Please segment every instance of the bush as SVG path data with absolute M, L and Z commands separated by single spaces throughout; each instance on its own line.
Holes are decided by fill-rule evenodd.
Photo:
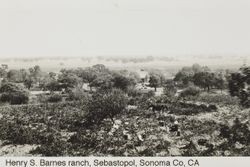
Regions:
M 62 90 L 61 86 L 59 82 L 55 80 L 53 80 L 49 82 L 44 85 L 40 86 L 43 88 L 45 89 L 43 90 L 57 91 L 61 91 Z
M 185 97 L 189 97 L 192 96 L 190 97 L 194 96 L 192 97 L 197 96 L 199 95 L 201 91 L 200 88 L 194 86 L 190 86 L 185 89 L 180 93 L 180 97 L 187 98 Z
M 148 108 L 151 103 L 151 101 L 155 101 L 156 97 L 155 98 L 155 93 L 154 91 L 150 91 L 146 93 L 141 96 L 138 100 L 138 106 L 143 109 L 148 109 Z
M 17 86 L 17 85 L 11 83 L 7 83 L 3 85 L 2 85 L 0 89 L 1 96 L 0 97 L 0 101 L 3 102 L 7 102 L 11 104 L 27 104 L 29 99 L 28 94 L 23 88 Z
M 248 108 L 250 107 L 250 89 L 249 87 L 247 91 L 245 90 L 240 91 L 240 93 L 239 97 L 241 105 Z
M 133 97 L 138 97 L 142 95 L 142 93 L 138 90 L 133 87 L 129 87 L 131 88 L 128 88 L 127 92 L 128 96 Z
M 33 142 L 38 140 L 34 140 L 34 135 L 29 127 L 24 127 L 22 124 L 21 126 L 19 121 L 19 123 L 15 121 L 11 122 L 6 122 L 6 120 L 2 120 L 1 125 L 1 138 L 2 140 L 6 140 L 9 142 L 7 143 L 16 144 L 33 144 L 35 143 Z
M 225 149 L 228 150 L 235 155 L 241 155 L 239 156 L 245 155 L 249 156 L 249 152 L 250 136 L 249 123 L 247 122 L 243 122 L 237 118 L 234 121 L 232 126 L 226 125 L 224 124 L 220 125 L 220 135 L 219 135 L 224 141 L 218 148 L 224 151 Z M 237 145 L 241 145 L 241 148 L 237 148 Z
M 3 93 L 0 98 L 0 101 L 3 102 L 7 102 L 14 105 L 17 104 L 27 104 L 29 99 L 26 93 L 22 92 L 17 92 L 13 93 Z
M 139 103 L 141 96 L 137 96 L 139 97 L 129 97 L 128 100 L 128 105 L 136 105 L 136 107 Z
M 86 91 L 85 93 L 83 89 L 76 88 L 74 89 L 69 92 L 69 96 L 68 100 L 72 100 L 70 101 L 75 100 L 85 100 L 87 97 Z
M 48 102 L 54 103 L 59 102 L 63 101 L 62 100 L 62 96 L 59 94 L 53 94 L 48 97 Z
M 49 139 L 49 135 L 55 135 L 56 131 L 44 124 L 33 123 L 29 124 L 29 126 L 26 125 L 23 118 L 16 118 L 13 120 L 8 119 L 10 118 L 6 118 L 1 120 L 0 127 L 0 139 L 2 140 L 6 140 L 9 142 L 7 143 L 16 144 L 46 144 Z
M 66 154 L 68 145 L 66 141 L 60 139 L 60 136 L 56 136 L 55 134 L 49 134 L 48 137 L 48 141 L 44 144 L 40 146 L 34 150 L 33 150 L 29 153 L 36 154 L 42 154 L 44 156 L 62 156 Z
M 164 91 L 163 89 L 164 93 L 164 95 L 168 96 L 169 97 L 174 97 L 177 92 L 177 88 L 174 82 L 172 81 L 168 81 L 164 87 Z
M 155 96 L 155 92 L 151 90 L 145 94 L 144 93 L 144 97 L 149 98 L 151 98 Z

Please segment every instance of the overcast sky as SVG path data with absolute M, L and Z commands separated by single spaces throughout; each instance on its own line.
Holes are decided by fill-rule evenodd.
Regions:
M 215 54 L 250 54 L 250 0 L 39 0 L 0 0 L 0 57 L 57 56 L 78 56 L 101 55 L 158 55 Z

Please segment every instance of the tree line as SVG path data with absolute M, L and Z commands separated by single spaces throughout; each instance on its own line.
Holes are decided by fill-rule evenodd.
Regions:
M 2 78 L 0 92 L 2 101 L 6 102 L 14 96 L 22 95 L 23 97 L 27 96 L 29 90 L 36 88 L 39 90 L 54 92 L 59 91 L 70 94 L 78 93 L 86 83 L 91 91 L 95 90 L 108 90 L 117 89 L 122 90 L 125 94 L 135 90 L 135 86 L 142 81 L 138 73 L 125 70 L 115 71 L 109 69 L 100 63 L 91 67 L 72 69 L 63 69 L 58 73 L 51 72 L 47 73 L 43 72 L 39 66 L 35 66 L 28 69 L 15 70 L 11 69 L 9 70 L 3 67 L 0 68 L 0 77 Z M 155 70 L 148 73 L 148 86 L 153 87 L 156 91 L 158 87 L 164 87 L 165 93 L 174 95 L 178 89 L 188 88 L 191 85 L 195 86 L 209 92 L 213 89 L 226 90 L 233 96 L 239 97 L 243 105 L 247 106 L 249 102 L 249 67 L 243 67 L 235 72 L 231 72 L 228 70 L 223 70 L 213 71 L 206 66 L 200 66 L 199 64 L 195 64 L 190 67 L 184 67 L 176 73 L 173 79 L 166 78 L 164 74 L 160 71 Z M 189 89 L 189 94 L 194 94 L 198 89 Z M 18 100 L 17 104 L 22 103 L 27 103 L 27 99 L 22 101 Z M 18 99 L 16 97 L 11 100 L 13 104 L 15 103 L 13 99 Z

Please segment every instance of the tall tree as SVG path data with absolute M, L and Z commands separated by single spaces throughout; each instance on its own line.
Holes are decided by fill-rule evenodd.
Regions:
M 0 67 L 0 78 L 6 78 L 7 74 L 7 72 L 5 68 Z
M 7 73 L 7 77 L 8 81 L 13 82 L 21 82 L 22 79 L 21 72 L 18 70 L 11 69 L 13 70 L 9 70 Z
M 154 88 L 156 93 L 157 90 L 157 87 L 159 87 L 161 83 L 161 80 L 159 76 L 154 74 L 151 74 L 149 78 L 149 86 Z
M 126 92 L 129 88 L 131 88 L 135 86 L 138 81 L 139 83 L 139 76 L 137 79 L 136 73 L 131 73 L 127 71 L 120 71 L 118 72 L 114 72 L 112 75 L 113 88 L 114 87 L 120 89 Z
M 226 88 L 226 84 L 227 84 L 225 76 L 224 77 L 222 73 L 220 73 L 215 77 L 215 81 L 214 85 L 216 88 L 221 90 L 222 93 L 222 90 Z
M 193 77 L 193 81 L 195 85 L 205 89 L 207 89 L 207 91 L 210 91 L 211 87 L 214 85 L 215 75 L 213 73 L 205 72 L 198 72 L 200 73 L 196 73 Z
M 31 68 L 29 68 L 30 77 L 32 78 L 34 82 L 40 82 L 41 73 L 41 69 L 40 66 L 37 65 Z
M 90 87 L 91 91 L 92 89 L 92 87 L 109 87 L 111 84 L 111 77 L 112 79 L 111 73 L 108 68 L 101 64 L 98 64 L 91 67 L 88 67 L 81 71 L 80 75 L 79 75 L 83 80 L 83 81 L 88 83 Z
M 173 80 L 167 80 L 164 86 L 164 95 L 168 96 L 169 97 L 174 97 L 177 92 L 177 89 L 175 84 Z
M 20 73 L 22 82 L 26 81 L 24 80 L 28 78 L 28 73 L 26 69 L 20 69 Z
M 24 81 L 24 85 L 27 89 L 31 89 L 32 85 L 33 87 L 34 82 L 33 78 L 30 76 L 28 76 Z
M 242 105 L 249 107 L 250 107 L 250 71 L 250 67 L 244 67 L 240 68 L 239 72 L 236 72 L 231 74 L 231 78 L 229 80 L 229 91 L 232 96 L 236 96 L 240 98 Z

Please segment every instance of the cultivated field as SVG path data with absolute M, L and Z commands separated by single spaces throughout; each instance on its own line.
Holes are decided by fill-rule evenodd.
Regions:
M 124 70 L 118 71 L 109 69 L 100 64 L 82 69 L 64 69 L 57 73 L 42 72 L 38 65 L 27 70 L 16 70 L 1 68 L 0 105 L 0 155 L 5 156 L 117 156 L 250 156 L 250 142 L 249 75 L 249 67 L 244 67 L 239 70 L 241 72 L 214 71 L 196 64 L 191 67 L 184 67 L 176 73 L 172 79 L 167 78 L 163 71 L 158 70 L 143 70 L 143 76 L 134 72 Z

